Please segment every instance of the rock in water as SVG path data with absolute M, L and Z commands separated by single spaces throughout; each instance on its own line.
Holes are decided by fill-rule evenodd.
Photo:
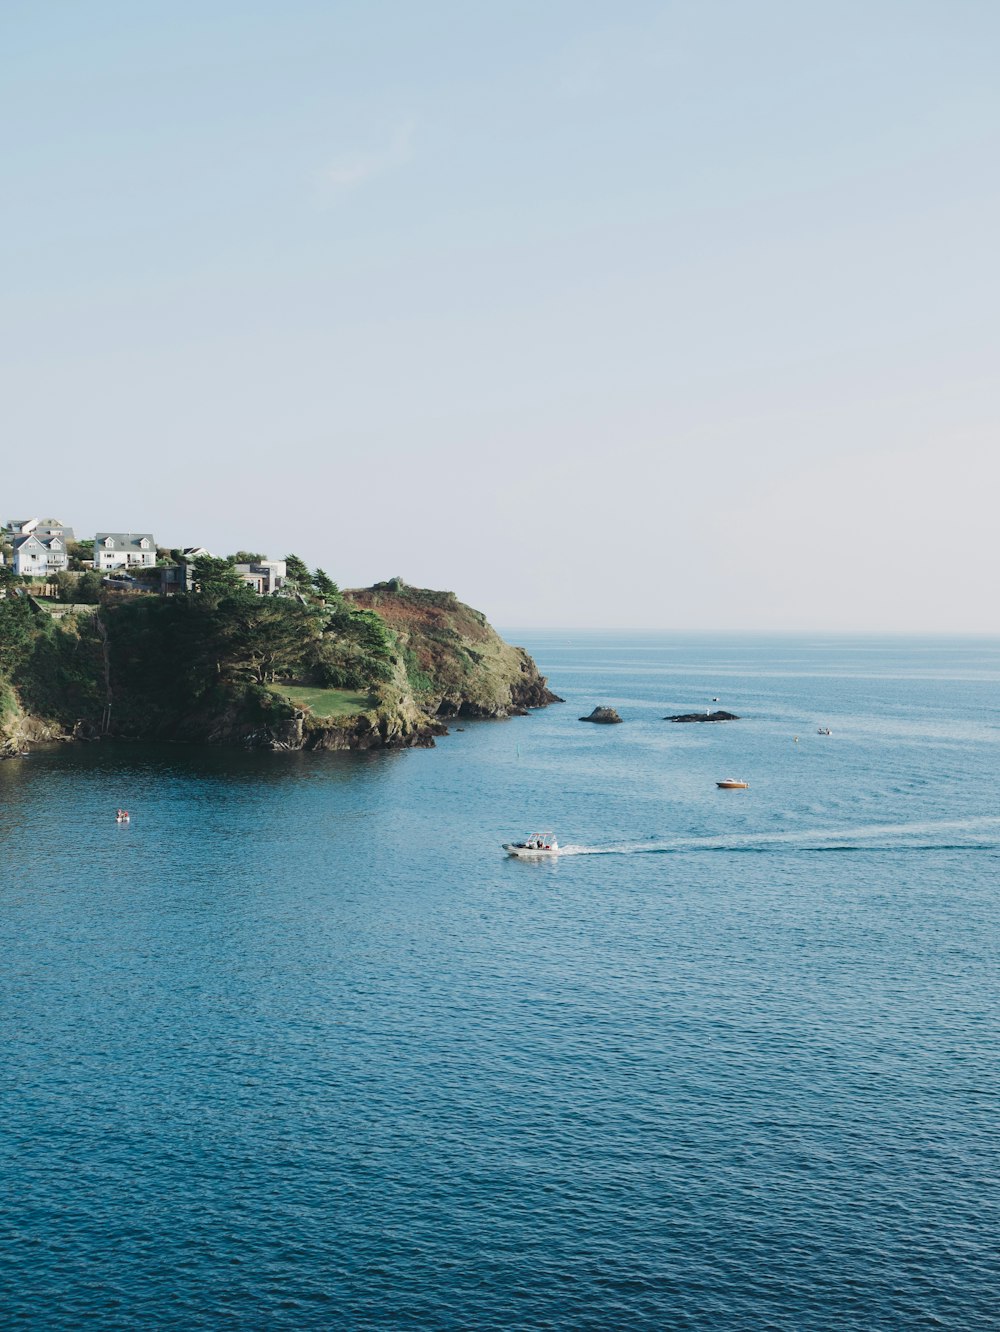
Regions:
M 621 723 L 622 719 L 614 708 L 601 706 L 594 708 L 591 714 L 578 720 L 602 724 L 608 724 Z
M 726 711 L 719 710 L 714 712 L 696 713 L 668 716 L 663 719 L 674 722 L 685 723 L 710 722 L 720 722 L 740 719 L 737 715 Z

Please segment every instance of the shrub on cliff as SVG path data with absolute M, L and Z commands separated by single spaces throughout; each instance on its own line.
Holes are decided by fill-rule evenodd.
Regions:
M 0 670 L 9 678 L 30 652 L 35 633 L 44 623 L 38 617 L 27 597 L 15 595 L 12 588 L 0 602 Z

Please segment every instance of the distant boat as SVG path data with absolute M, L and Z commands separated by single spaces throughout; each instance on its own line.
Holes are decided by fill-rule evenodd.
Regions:
M 533 833 L 523 841 L 502 844 L 502 848 L 506 851 L 509 856 L 518 858 L 543 859 L 558 856 L 559 848 L 557 840 L 551 832 Z
M 831 736 L 833 731 L 828 727 L 818 727 L 818 734 L 827 736 Z
M 734 789 L 748 789 L 750 784 L 746 781 L 731 778 L 717 781 L 716 784 L 718 788 L 727 790 Z

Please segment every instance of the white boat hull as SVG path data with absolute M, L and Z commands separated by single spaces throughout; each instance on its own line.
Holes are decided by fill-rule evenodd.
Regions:
M 559 847 L 534 848 L 512 843 L 502 844 L 502 847 L 508 855 L 517 858 L 531 859 L 535 860 L 555 858 L 559 855 Z

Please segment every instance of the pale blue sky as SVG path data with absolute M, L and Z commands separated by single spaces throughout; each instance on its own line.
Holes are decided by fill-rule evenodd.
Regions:
M 399 574 L 414 583 L 451 588 L 500 623 L 705 629 L 997 630 L 994 513 L 997 492 L 1000 7 L 986 0 L 599 4 L 576 0 L 523 3 L 246 3 L 7 2 L 0 9 L 4 264 L 1 515 L 53 514 L 78 529 L 151 529 L 161 543 L 294 550 L 350 586 Z

